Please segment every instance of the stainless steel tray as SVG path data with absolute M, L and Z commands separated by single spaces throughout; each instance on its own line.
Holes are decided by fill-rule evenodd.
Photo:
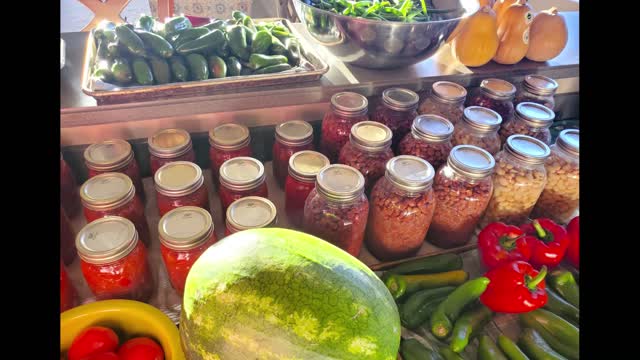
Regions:
M 288 20 L 283 18 L 264 18 L 262 19 L 255 19 L 256 23 L 263 22 L 271 22 L 280 21 L 300 41 L 301 55 L 301 62 L 300 66 L 288 71 L 272 74 L 239 76 L 199 81 L 179 82 L 159 85 L 143 86 L 120 87 L 116 85 L 104 83 L 91 77 L 91 71 L 93 67 L 96 51 L 96 46 L 91 35 L 87 36 L 81 84 L 83 92 L 87 95 L 94 97 L 99 105 L 106 104 L 146 101 L 177 96 L 198 96 L 214 94 L 219 91 L 236 89 L 241 88 L 287 84 L 319 80 L 329 69 L 329 65 L 319 57 L 314 50 L 294 28 Z

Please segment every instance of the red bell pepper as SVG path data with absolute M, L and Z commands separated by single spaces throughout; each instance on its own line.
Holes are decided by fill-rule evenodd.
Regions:
M 539 268 L 544 265 L 548 267 L 554 267 L 558 265 L 565 255 L 569 242 L 567 235 L 567 231 L 561 226 L 549 219 L 542 218 L 534 220 L 532 223 L 522 225 L 521 228 L 527 235 L 527 241 L 532 247 L 532 254 L 530 262 L 534 267 Z
M 567 231 L 569 240 L 569 244 L 566 255 L 569 262 L 575 267 L 579 269 L 579 259 L 580 255 L 579 250 L 579 216 L 576 216 L 571 220 L 567 226 Z
M 517 260 L 529 261 L 531 254 L 531 248 L 527 241 L 525 233 L 519 228 L 515 226 L 507 225 L 501 222 L 496 222 L 488 225 L 478 234 L 478 244 L 481 260 L 488 269 L 494 268 L 502 264 Z
M 484 276 L 490 279 L 489 284 L 484 292 L 480 297 L 480 301 L 486 306 L 495 312 L 512 313 L 522 313 L 532 311 L 545 305 L 548 298 L 546 291 L 545 277 L 547 273 L 547 268 L 543 266 L 539 272 L 535 270 L 531 264 L 523 261 L 515 261 L 502 265 L 487 272 Z

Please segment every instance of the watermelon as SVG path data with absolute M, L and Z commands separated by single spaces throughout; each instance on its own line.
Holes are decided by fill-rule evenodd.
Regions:
M 269 228 L 243 231 L 224 238 L 204 252 L 191 268 L 186 281 L 180 324 L 181 341 L 187 360 L 281 359 L 318 360 L 322 359 L 395 360 L 398 352 L 401 327 L 397 308 L 392 297 L 383 283 L 369 268 L 346 252 L 316 237 L 288 229 Z

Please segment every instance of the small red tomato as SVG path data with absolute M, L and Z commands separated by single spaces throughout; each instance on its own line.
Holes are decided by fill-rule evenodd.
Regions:
M 120 360 L 164 360 L 164 354 L 162 348 L 152 339 L 145 337 L 138 337 L 127 341 L 119 348 L 118 353 Z
M 571 220 L 567 226 L 567 231 L 570 242 L 567 251 L 567 257 L 569 262 L 574 266 L 579 269 L 580 246 L 579 233 L 579 216 L 576 216 Z
M 85 358 L 82 360 L 120 360 L 120 358 L 116 353 L 112 352 L 105 352 L 107 353 L 103 353 L 95 354 L 91 356 Z
M 118 346 L 119 340 L 117 334 L 112 330 L 108 328 L 99 326 L 94 326 L 83 330 L 73 341 L 68 352 L 68 360 L 81 360 L 89 356 L 96 354 L 115 351 Z

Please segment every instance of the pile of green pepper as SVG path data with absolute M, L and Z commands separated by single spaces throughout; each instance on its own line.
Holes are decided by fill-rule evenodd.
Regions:
M 125 86 L 162 84 L 174 82 L 195 81 L 245 75 L 275 73 L 290 70 L 300 64 L 300 44 L 293 34 L 280 22 L 255 23 L 249 16 L 239 11 L 234 11 L 230 20 L 215 20 L 203 26 L 193 28 L 189 19 L 183 16 L 174 17 L 162 23 L 147 15 L 142 15 L 135 24 L 120 24 L 104 21 L 91 31 L 97 51 L 92 72 L 93 77 L 107 83 Z

